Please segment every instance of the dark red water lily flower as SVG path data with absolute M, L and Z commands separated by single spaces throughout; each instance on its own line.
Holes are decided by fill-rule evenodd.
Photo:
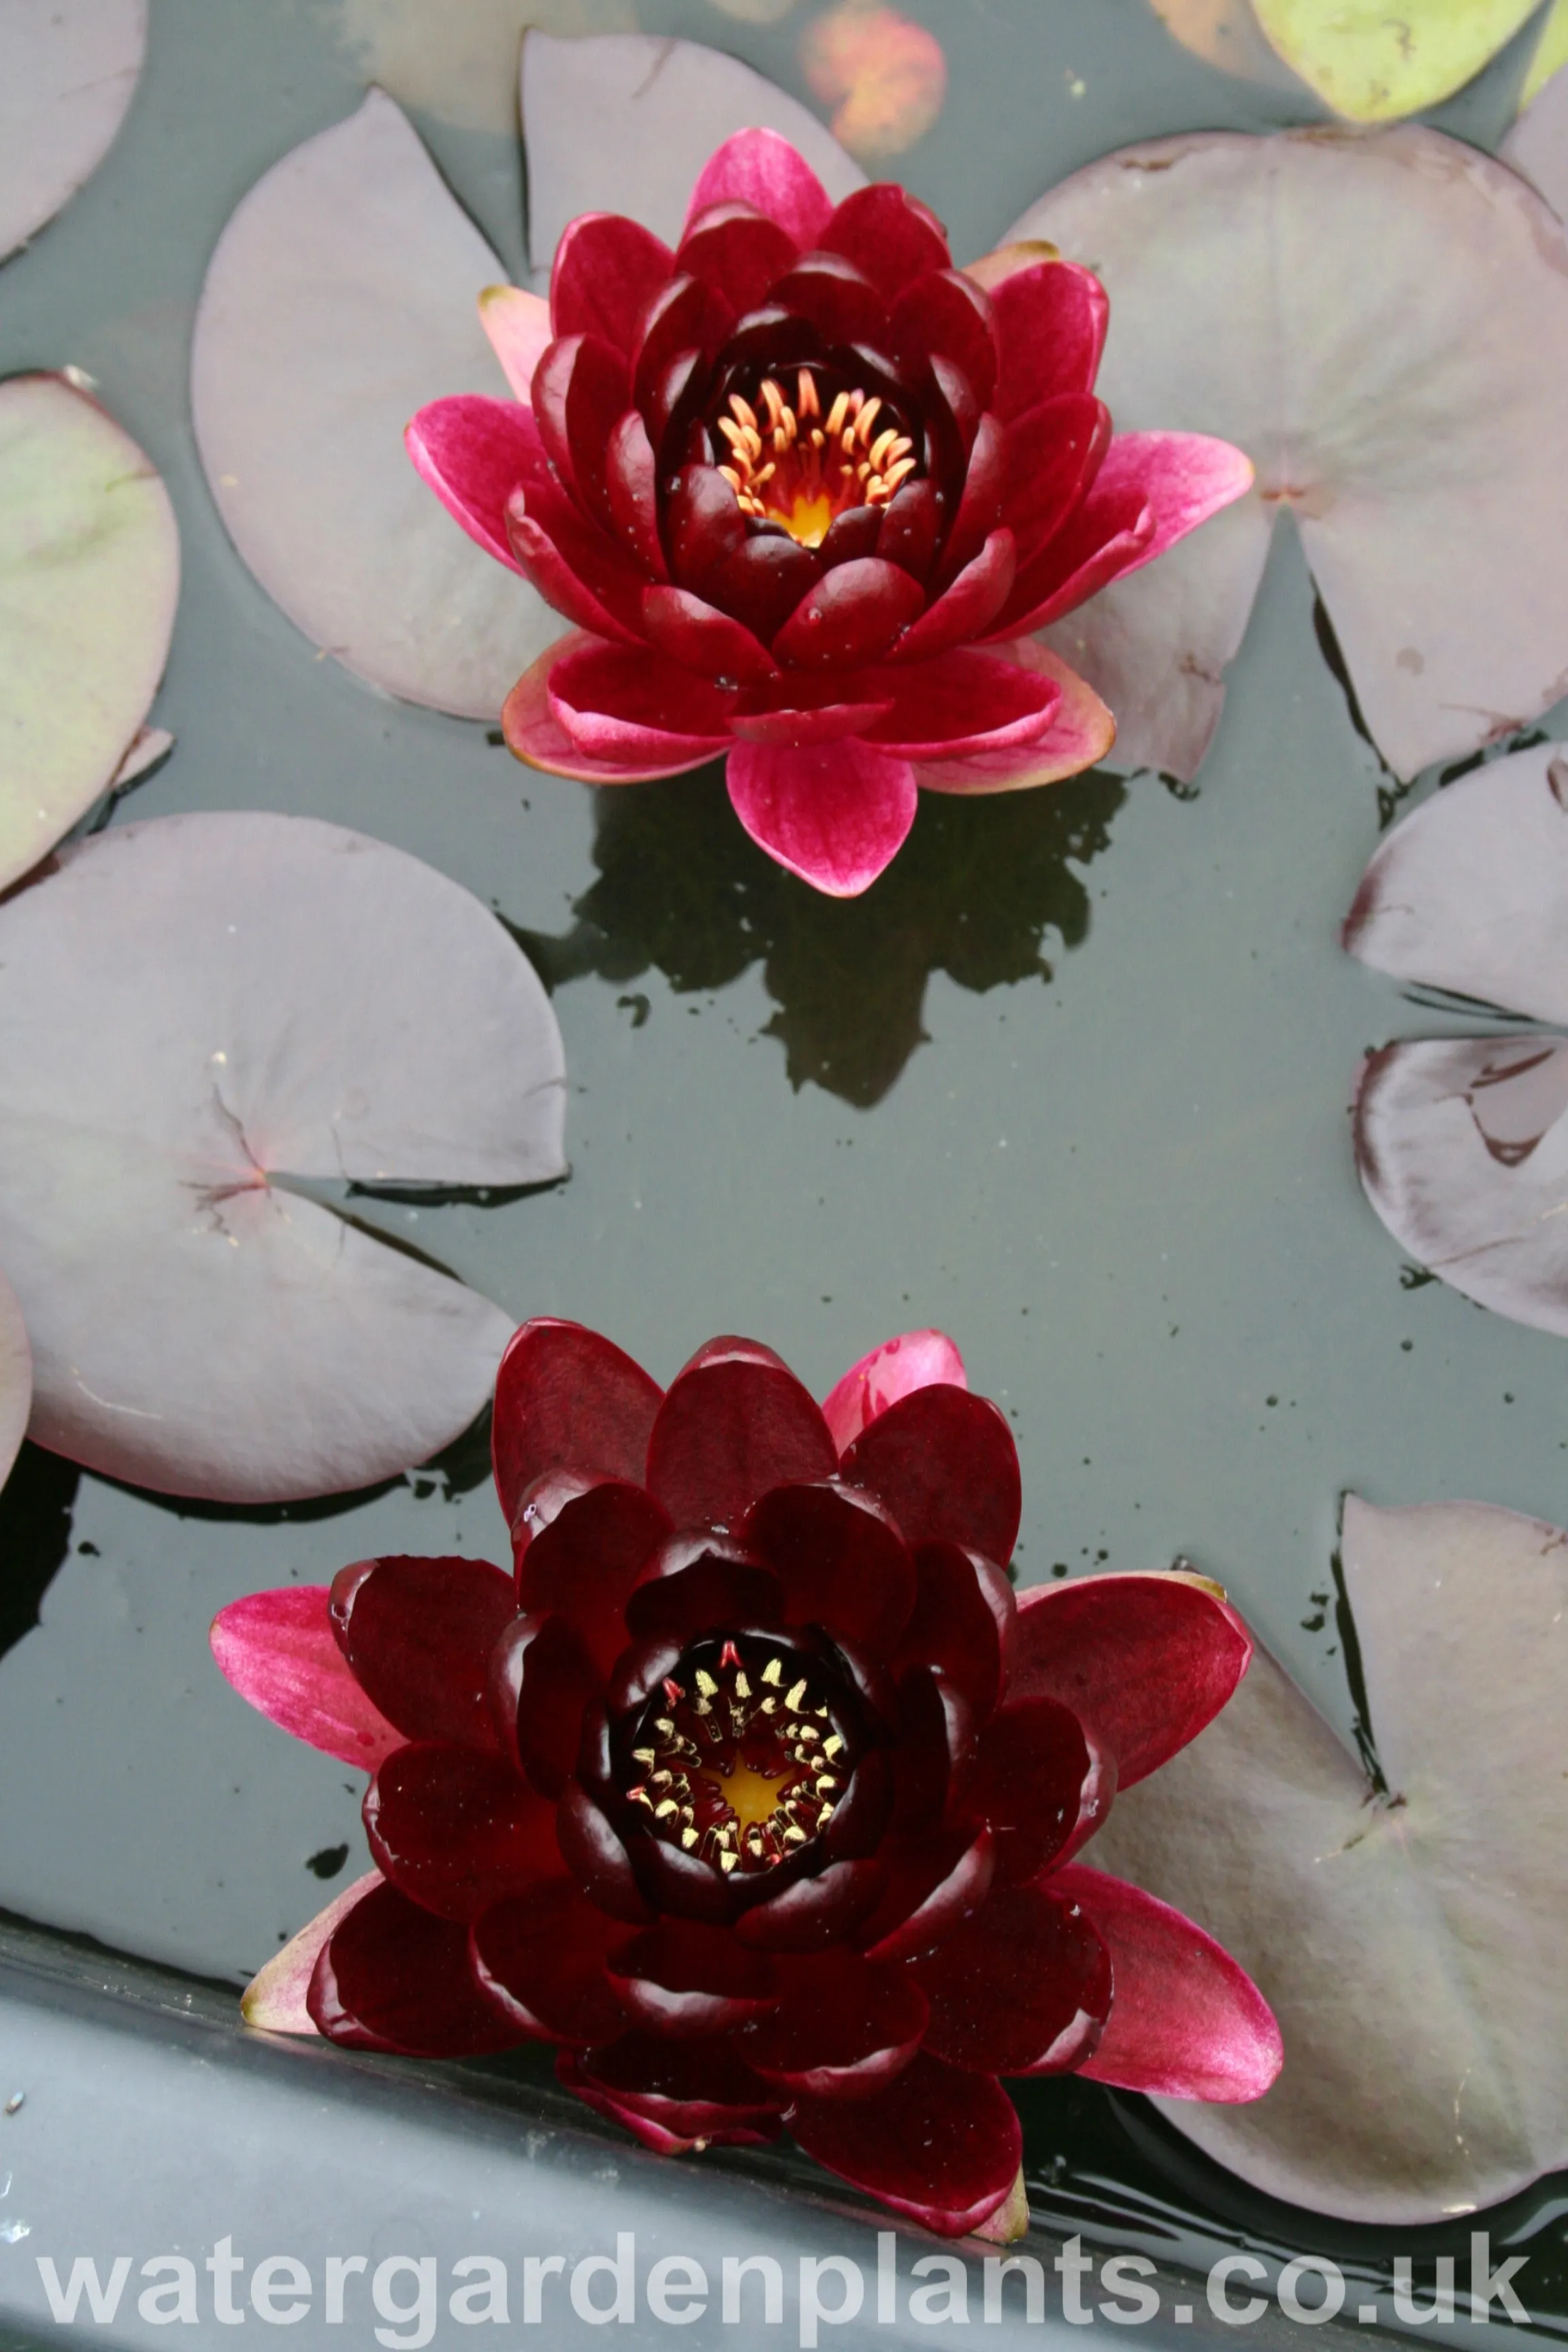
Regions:
M 1202 1929 L 1148 1895 L 1072 1859 L 1112 1800 L 1193 1738 L 1229 1697 L 1251 1653 L 1245 1629 L 1212 1585 L 1183 1575 L 1113 1575 L 1015 1595 L 1005 1570 L 1019 1522 L 1018 1460 L 1003 1414 L 967 1391 L 956 1349 L 937 1333 L 907 1334 L 858 1364 L 821 1407 L 771 1351 L 743 1339 L 710 1341 L 665 1392 L 609 1341 L 571 1322 L 534 1320 L 515 1334 L 496 1391 L 494 1468 L 516 1553 L 513 1571 L 466 1559 L 381 1558 L 345 1569 L 331 1587 L 263 1592 L 224 1610 L 212 1633 L 219 1666 L 248 1701 L 300 1738 L 373 1773 L 363 1813 L 375 1867 L 269 1964 L 247 1996 L 251 2021 L 381 2050 L 443 2057 L 552 2041 L 563 2084 L 659 2151 L 792 2135 L 827 2168 L 941 2233 L 972 2231 L 1016 2199 L 1021 2132 L 998 2077 L 1068 2072 L 1177 2096 L 1243 2101 L 1267 2089 L 1281 2059 L 1275 2020 L 1246 1974 Z
M 834 206 L 802 156 L 776 133 L 754 129 L 731 137 L 703 167 L 675 251 L 629 218 L 589 214 L 572 223 L 556 251 L 549 302 L 514 289 L 492 289 L 480 309 L 518 401 L 458 396 L 421 409 L 407 430 L 413 462 L 468 532 L 576 625 L 512 690 L 503 719 L 510 747 L 531 764 L 605 784 L 672 775 L 727 752 L 730 796 L 747 832 L 783 866 L 836 896 L 861 892 L 889 863 L 913 824 L 918 791 L 994 792 L 1047 782 L 1094 764 L 1113 740 L 1114 722 L 1088 686 L 1031 635 L 1154 557 L 1249 487 L 1251 464 L 1226 442 L 1179 432 L 1113 436 L 1093 388 L 1108 316 L 1099 279 L 1040 245 L 1011 246 L 958 271 L 934 215 L 895 184 L 871 184 Z

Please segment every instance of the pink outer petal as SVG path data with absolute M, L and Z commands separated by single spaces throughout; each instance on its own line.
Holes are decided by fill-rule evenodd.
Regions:
M 507 505 L 513 493 L 548 469 L 532 411 L 520 404 L 475 394 L 441 399 L 418 410 L 405 430 L 405 444 L 414 467 L 461 528 L 489 554 L 517 572 L 522 570 L 508 533 Z
M 1091 1577 L 1040 1587 L 1021 1596 L 1008 1696 L 1011 1702 L 1041 1695 L 1070 1706 L 1095 1741 L 1116 1759 L 1118 1789 L 1124 1790 L 1152 1771 L 1195 1737 L 1229 1700 L 1251 1659 L 1252 1640 L 1238 1615 L 1207 1580 L 1183 1573 L 1134 1572 Z
M 1184 1915 L 1134 1886 L 1087 1866 L 1075 1864 L 1054 1874 L 1048 1883 L 1053 1895 L 1080 1904 L 1110 1953 L 1113 1971 L 1112 2008 L 1096 2052 L 1078 2071 L 1096 2080 L 1156 2095 L 1238 2104 L 1258 2098 L 1271 2086 L 1283 2063 L 1283 2043 L 1275 2016 L 1250 1978 L 1215 1941 Z
M 1174 432 L 1140 432 L 1113 438 L 1087 503 L 1090 511 L 1104 498 L 1136 489 L 1155 516 L 1153 537 L 1112 577 L 1121 577 L 1153 561 L 1203 523 L 1246 494 L 1256 478 L 1251 460 L 1234 445 L 1209 436 Z
M 291 1735 L 350 1765 L 372 1773 L 405 1739 L 379 1711 L 355 1680 L 338 1645 L 329 1616 L 330 1588 L 292 1586 L 245 1597 L 220 1612 L 210 1629 L 209 1643 L 220 1671 L 247 1703 Z
M 241 2014 L 246 2023 L 258 2030 L 320 2038 L 320 2030 L 308 2011 L 307 1996 L 320 1954 L 343 1918 L 366 1896 L 384 1883 L 380 1873 L 374 1870 L 358 1879 L 309 1922 L 251 1980 L 241 1999 Z
M 549 302 L 539 295 L 508 284 L 487 288 L 479 298 L 479 319 L 519 403 L 531 404 L 533 375 L 552 337 Z
M 695 674 L 651 652 L 592 644 L 560 655 L 547 674 L 549 713 L 577 751 L 595 760 L 646 772 L 694 765 L 725 750 L 731 739 L 725 717 L 731 698 Z
M 785 229 L 803 252 L 816 248 L 833 213 L 833 204 L 819 180 L 790 142 L 775 131 L 756 128 L 739 131 L 716 150 L 703 168 L 693 189 L 682 232 L 683 237 L 699 215 L 716 204 L 745 202 Z
M 1026 638 L 989 651 L 1053 678 L 1062 696 L 1045 731 L 1030 743 L 917 761 L 915 771 L 919 787 L 943 793 L 977 793 L 1009 792 L 1053 782 L 1099 764 L 1116 740 L 1116 723 L 1110 712 L 1089 685 L 1063 659 L 1037 640 Z
M 952 758 L 1036 745 L 1049 730 L 1061 698 L 1061 688 L 1040 666 L 997 659 L 989 650 L 959 647 L 903 671 L 882 671 L 895 697 L 891 713 L 867 730 L 867 741 L 880 751 L 918 761 L 930 758 Z
M 841 1458 L 868 1423 L 904 1396 L 921 1387 L 937 1383 L 966 1388 L 966 1376 L 960 1350 L 949 1338 L 935 1329 L 920 1329 L 890 1339 L 865 1355 L 835 1384 L 822 1409 Z
M 890 862 L 913 825 L 918 798 L 913 768 L 908 761 L 884 755 L 857 738 L 795 750 L 742 742 L 731 751 L 727 784 L 734 809 L 746 831 L 776 863 L 828 895 L 846 898 L 864 892 Z
M 606 750 L 594 754 L 576 744 L 557 721 L 549 684 L 554 667 L 584 650 L 610 650 L 609 642 L 584 632 L 573 632 L 544 651 L 512 688 L 502 710 L 502 726 L 509 750 L 528 765 L 554 774 L 599 784 L 631 783 L 688 772 L 714 754 L 707 745 L 692 752 L 668 748 L 663 756 L 640 758 L 627 751 L 623 758 L 611 757 Z

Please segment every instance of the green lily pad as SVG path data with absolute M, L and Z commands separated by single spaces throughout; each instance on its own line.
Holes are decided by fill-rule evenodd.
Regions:
M 178 591 L 179 545 L 174 512 L 162 480 L 142 451 L 95 402 L 61 375 L 33 374 L 0 382 L 0 889 L 31 869 L 109 786 L 132 752 L 166 660 Z
M 1322 0 L 1254 0 L 1258 21 L 1274 49 L 1334 110 L 1350 121 L 1371 123 L 1394 121 L 1440 102 L 1470 81 L 1530 18 L 1539 0 L 1407 0 L 1395 11 L 1380 0 L 1340 0 L 1340 5 L 1325 6 Z

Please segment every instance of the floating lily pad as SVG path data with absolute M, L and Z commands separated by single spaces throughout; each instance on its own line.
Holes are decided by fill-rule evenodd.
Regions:
M 391 100 L 374 90 L 356 114 L 293 150 L 244 199 L 219 239 L 201 296 L 192 352 L 192 403 L 198 446 L 214 497 L 237 549 L 267 591 L 312 642 L 387 692 L 458 715 L 494 719 L 512 683 L 564 625 L 525 582 L 482 553 L 442 511 L 408 464 L 402 431 L 416 408 L 442 394 L 467 392 L 505 396 L 507 385 L 478 320 L 476 298 L 505 271 L 448 192 L 412 127 Z
M 100 1473 L 231 1503 L 274 1501 L 353 1488 L 427 1457 L 464 1428 L 486 1402 L 511 1318 L 436 1268 L 287 1187 L 289 1178 L 510 1186 L 561 1176 L 564 1075 L 559 1032 L 539 980 L 493 918 L 459 887 L 401 852 L 317 821 L 266 814 L 176 815 L 95 836 L 0 908 L 0 1256 L 26 1316 L 34 1353 L 33 1437 Z
M 164 667 L 177 600 L 180 560 L 177 529 L 166 490 L 145 455 L 98 404 L 60 375 L 35 374 L 0 382 L 0 889 L 31 868 L 124 770 Z
M 703 45 L 646 35 L 604 35 L 574 41 L 531 31 L 524 41 L 521 79 L 522 120 L 528 170 L 531 254 L 536 269 L 547 268 L 567 223 L 581 212 L 607 211 L 633 217 L 672 246 L 678 242 L 698 174 L 710 156 L 732 132 L 750 126 L 775 130 L 795 144 L 836 203 L 865 183 L 865 175 L 808 109 L 739 61 Z
M 1568 71 L 1555 70 L 1531 93 L 1530 100 L 1505 139 L 1500 151 L 1503 160 L 1531 182 L 1560 218 L 1568 215 Z M 1568 62 L 1568 12 L 1565 8 L 1562 24 L 1563 62 Z
M 1473 79 L 1534 13 L 1540 0 L 1404 0 L 1394 9 L 1384 0 L 1253 0 L 1260 25 L 1278 53 L 1338 114 L 1361 123 L 1388 122 L 1439 103 Z
M 1369 1058 L 1356 1106 L 1357 1158 L 1372 1204 L 1404 1246 L 1466 1295 L 1513 1318 L 1568 1336 L 1568 1239 L 1560 1208 L 1568 1158 L 1568 1038 L 1537 1031 L 1394 1045 Z M 1568 896 L 1568 755 L 1550 742 L 1491 764 L 1425 803 L 1383 842 L 1364 876 L 1344 932 L 1346 948 L 1363 961 L 1395 976 L 1560 1026 L 1568 1024 L 1568 949 L 1562 916 Z
M 1274 2088 L 1247 2107 L 1159 2101 L 1169 2119 L 1211 2156 L 1269 2194 L 1316 2210 L 1390 2226 L 1435 2221 L 1491 2204 L 1568 2161 L 1568 2043 L 1562 2032 L 1562 1955 L 1568 1927 L 1568 1780 L 1562 1769 L 1562 1727 L 1568 1704 L 1568 1536 L 1537 1520 L 1472 1503 L 1382 1511 L 1351 1497 L 1343 1514 L 1342 1575 L 1359 1643 L 1372 1767 L 1342 1741 L 1266 1653 L 1258 1652 L 1235 1700 L 1188 1749 L 1118 1801 L 1087 1856 L 1188 1911 L 1249 1969 L 1275 2010 L 1285 2039 L 1285 2066 Z
M 1110 588 L 1049 635 L 1116 710 L 1123 755 L 1189 778 L 1219 718 L 1225 666 L 1245 626 L 1276 512 L 1290 508 L 1373 738 L 1400 777 L 1504 735 L 1568 692 L 1568 653 L 1558 583 L 1568 504 L 1568 238 L 1542 202 L 1510 171 L 1426 128 L 1368 135 L 1325 131 L 1177 138 L 1122 151 L 1076 174 L 1029 209 L 1011 235 L 1045 237 L 1100 271 L 1112 299 L 1110 335 L 1100 386 L 1121 430 L 1157 424 L 1220 434 L 1245 447 L 1258 467 L 1255 489 L 1146 573 Z
M 147 0 L 8 0 L 0 10 L 0 257 L 25 243 L 59 210 L 98 167 L 118 131 L 137 86 L 146 45 Z
M 31 1405 L 32 1385 L 31 1354 L 20 1306 L 5 1277 L 0 1275 L 0 1486 L 8 1476 L 26 1430 Z

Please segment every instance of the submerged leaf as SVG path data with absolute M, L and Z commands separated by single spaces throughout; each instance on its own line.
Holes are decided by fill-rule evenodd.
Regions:
M 840 0 L 840 4 L 812 21 L 802 34 L 801 55 L 808 80 L 816 97 L 834 108 L 832 132 L 851 153 L 869 163 L 903 153 L 931 130 L 942 110 L 947 87 L 947 63 L 936 34 L 874 0 Z
M 1151 0 L 1151 5 L 1172 36 L 1192 53 L 1211 65 L 1239 79 L 1302 94 L 1300 81 L 1263 35 L 1250 0 Z
M 26 1430 L 32 1397 L 31 1355 L 20 1306 L 4 1276 L 0 1276 L 0 1486 L 5 1483 Z
M 866 177 L 809 110 L 738 60 L 700 44 L 644 35 L 607 35 L 570 41 L 534 30 L 524 39 L 521 104 L 528 168 L 530 244 L 534 268 L 546 269 L 568 222 L 582 213 L 605 212 L 631 216 L 672 246 L 679 240 L 698 174 L 716 149 L 737 131 L 752 127 L 776 130 L 796 146 L 836 203 L 863 184 Z
M 105 1475 L 226 1501 L 269 1501 L 349 1489 L 426 1458 L 467 1426 L 486 1402 L 510 1318 L 455 1280 L 274 1181 L 280 1178 L 512 1185 L 561 1176 L 564 1079 L 559 1032 L 539 981 L 491 916 L 457 885 L 399 851 L 316 821 L 268 814 L 173 815 L 94 837 L 0 908 L 0 1255 L 26 1314 L 35 1355 L 34 1437 Z
M 60 376 L 34 374 L 0 382 L 0 890 L 31 868 L 123 772 L 167 659 L 178 589 L 180 557 L 176 523 L 163 483 L 142 451 L 94 401 Z
M 1501 165 L 1438 132 L 1412 127 L 1372 136 L 1318 131 L 1258 137 L 1231 133 L 1163 141 L 1116 153 L 1068 179 L 1024 215 L 1012 236 L 1043 236 L 1099 269 L 1110 294 L 1111 323 L 1100 387 L 1121 428 L 1169 425 L 1221 434 L 1247 450 L 1258 477 L 1251 494 L 1162 560 L 1155 572 L 1112 586 L 1049 635 L 1116 711 L 1123 756 L 1190 777 L 1220 715 L 1223 667 L 1246 622 L 1276 511 L 1290 507 L 1372 735 L 1398 775 L 1470 751 L 1536 715 L 1568 690 L 1568 648 L 1557 584 L 1568 514 L 1568 239 L 1532 192 Z
M 1226 1943 L 1271 2001 L 1285 2036 L 1285 2066 L 1274 2089 L 1247 2107 L 1161 2102 L 1169 2119 L 1210 2155 L 1273 2197 L 1364 2222 L 1409 2226 L 1489 2205 L 1568 2161 L 1568 2047 L 1561 2030 L 1561 1961 L 1568 1918 L 1568 1780 L 1562 1769 L 1562 1725 L 1568 1696 L 1568 1537 L 1540 1521 L 1472 1503 L 1381 1511 L 1351 1497 L 1344 1507 L 1342 1564 L 1381 1780 L 1376 1782 L 1266 1653 L 1258 1653 L 1236 1698 L 1193 1746 L 1118 1802 L 1088 1856 L 1183 1907 Z
M 1330 7 L 1321 0 L 1253 0 L 1261 26 L 1278 53 L 1340 115 L 1362 123 L 1385 122 L 1436 105 L 1472 80 L 1535 12 L 1540 0 L 1403 0 L 1395 10 L 1384 0 L 1338 0 Z
M 374 90 L 357 113 L 293 150 L 249 192 L 226 226 L 211 260 L 198 310 L 192 358 L 192 411 L 203 465 L 226 529 L 261 584 L 311 641 L 374 684 L 406 699 L 462 716 L 495 718 L 512 682 L 563 627 L 529 585 L 483 555 L 438 509 L 407 462 L 402 434 L 411 414 L 438 394 L 467 391 L 504 396 L 507 386 L 475 311 L 479 295 L 506 273 L 448 192 L 412 128 L 391 100 Z
M 117 134 L 136 88 L 143 59 L 147 30 L 146 0 L 9 0 L 0 10 L 0 257 L 25 243 L 59 210 L 96 169 Z

